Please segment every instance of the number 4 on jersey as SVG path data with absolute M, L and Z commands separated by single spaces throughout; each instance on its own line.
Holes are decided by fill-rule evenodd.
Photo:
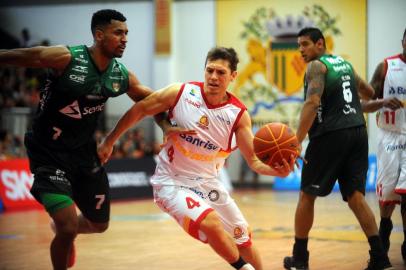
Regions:
M 186 202 L 187 206 L 189 209 L 193 209 L 195 207 L 200 207 L 200 203 L 197 201 L 196 201 L 190 197 L 186 197 Z

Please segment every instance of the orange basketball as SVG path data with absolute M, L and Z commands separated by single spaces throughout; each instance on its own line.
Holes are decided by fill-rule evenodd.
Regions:
M 267 124 L 261 127 L 256 133 L 253 141 L 255 153 L 260 160 L 264 163 L 268 165 L 273 167 L 275 163 L 283 164 L 282 161 L 284 159 L 289 162 L 292 154 L 296 158 L 299 154 L 299 143 L 295 134 L 288 126 L 282 123 L 275 122 Z

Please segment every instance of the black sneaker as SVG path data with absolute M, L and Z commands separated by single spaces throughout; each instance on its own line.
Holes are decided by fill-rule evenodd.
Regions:
M 406 265 L 406 241 L 404 241 L 401 247 L 401 252 L 403 259 Z
M 370 259 L 368 262 L 368 267 L 364 270 L 392 270 L 394 269 L 391 264 L 387 255 L 386 254 L 383 256 L 378 256 L 374 255 L 370 250 Z
M 289 257 L 285 257 L 284 260 L 284 268 L 288 270 L 307 270 L 309 269 L 308 264 L 308 262 L 304 262 L 296 261 L 295 260 L 293 256 Z

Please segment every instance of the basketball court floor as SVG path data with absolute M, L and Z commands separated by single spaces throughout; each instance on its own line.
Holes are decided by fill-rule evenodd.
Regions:
M 233 269 L 207 246 L 186 235 L 176 222 L 158 209 L 151 199 L 144 200 L 113 203 L 110 228 L 107 232 L 97 235 L 79 235 L 76 241 L 77 261 L 73 269 L 98 270 L 102 269 L 175 270 L 181 269 L 196 270 L 214 269 L 219 270 Z M 348 270 L 365 269 L 369 257 L 367 241 L 347 205 L 342 201 L 339 193 L 334 193 L 327 197 L 316 200 L 315 220 L 309 243 L 310 253 L 310 269 L 315 270 L 327 269 Z M 260 252 L 264 263 L 264 269 L 283 269 L 282 262 L 284 256 L 291 254 L 294 233 L 293 228 L 294 213 L 299 192 L 277 192 L 266 190 L 252 191 L 236 191 L 233 196 L 248 220 L 254 232 L 253 240 Z M 0 214 L 0 270 L 51 269 L 49 254 L 49 245 L 52 238 L 52 233 L 49 227 L 49 216 L 43 211 L 36 210 Z M 400 253 L 403 236 L 399 208 L 397 207 L 393 216 L 394 227 L 391 240 L 390 258 L 395 269 L 405 269 Z M 371 193 L 366 197 L 378 218 L 378 208 L 375 195 Z

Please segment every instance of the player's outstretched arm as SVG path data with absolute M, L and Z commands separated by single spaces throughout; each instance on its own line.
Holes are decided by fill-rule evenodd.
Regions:
M 252 131 L 251 120 L 249 115 L 247 111 L 245 111 L 240 119 L 235 132 L 237 145 L 241 152 L 249 167 L 254 171 L 260 174 L 267 175 L 285 177 L 292 171 L 294 167 L 295 161 L 293 157 L 289 162 L 291 162 L 290 164 L 285 159 L 282 164 L 273 164 L 273 168 L 261 162 L 255 154 L 253 145 L 253 141 L 254 137 Z
M 154 92 L 132 106 L 120 119 L 114 128 L 109 133 L 104 140 L 98 147 L 98 154 L 101 161 L 103 163 L 107 162 L 112 152 L 114 143 L 118 140 L 120 136 L 130 128 L 136 124 L 146 116 L 149 115 L 151 116 L 168 110 L 174 103 L 180 88 L 181 84 L 173 84 L 155 92 Z
M 67 47 L 63 46 L 52 46 L 48 47 L 40 46 L 29 48 L 23 48 L 8 50 L 0 50 L 0 65 L 3 66 L 9 65 L 10 66 L 16 66 L 38 68 L 52 68 L 58 70 L 64 70 L 69 63 L 71 59 L 71 55 Z

